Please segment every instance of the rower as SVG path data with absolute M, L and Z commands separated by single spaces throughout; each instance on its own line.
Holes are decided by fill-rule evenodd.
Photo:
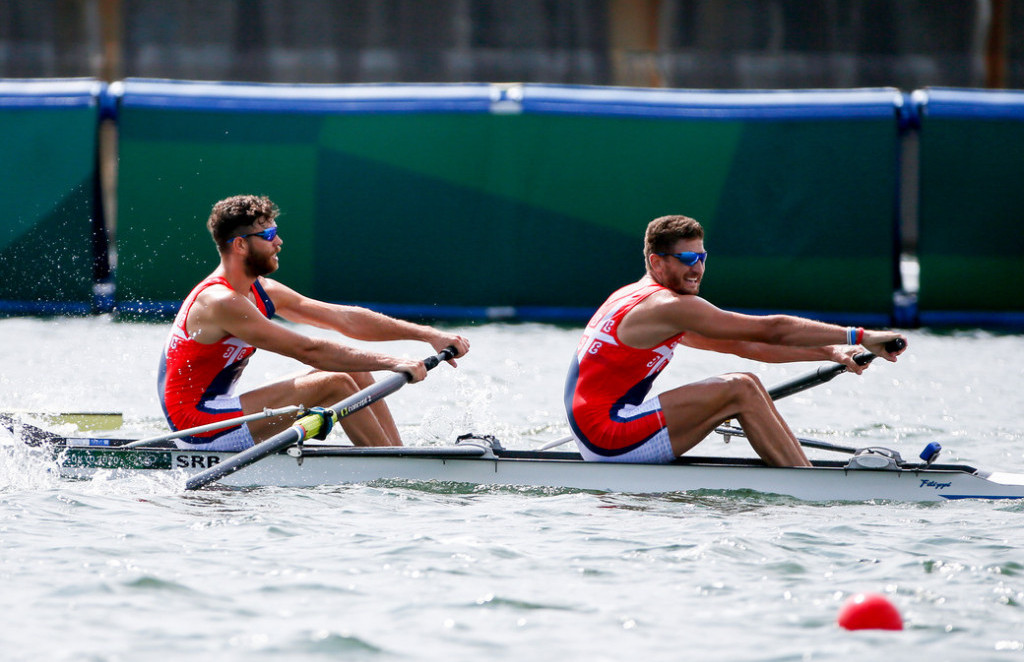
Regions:
M 677 215 L 657 218 L 648 225 L 644 242 L 645 276 L 613 293 L 595 312 L 584 332 L 570 366 L 563 396 L 570 428 L 582 456 L 591 461 L 669 463 L 695 446 L 728 418 L 739 420 L 753 449 L 772 466 L 806 466 L 810 464 L 800 444 L 776 408 L 768 391 L 753 373 L 731 373 L 676 387 L 647 400 L 652 384 L 672 358 L 677 345 L 732 354 L 743 358 L 773 363 L 832 360 L 859 375 L 866 367 L 853 360 L 864 348 L 891 362 L 906 348 L 906 337 L 894 332 L 847 328 L 789 315 L 748 315 L 719 309 L 699 295 L 708 257 L 702 226 L 692 218 Z
M 180 308 L 164 348 L 159 373 L 159 395 L 171 430 L 202 427 L 300 403 L 313 407 L 327 407 L 375 384 L 371 371 L 386 370 L 409 375 L 413 382 L 426 377 L 426 363 L 353 347 L 329 338 L 313 338 L 271 320 L 274 316 L 323 328 L 361 341 L 416 340 L 430 344 L 438 352 L 454 347 L 448 358 L 465 355 L 470 345 L 463 336 L 393 318 L 360 307 L 336 305 L 310 299 L 267 276 L 277 270 L 283 242 L 277 230 L 278 207 L 267 197 L 241 194 L 215 203 L 207 224 L 221 261 L 211 274 L 194 288 Z M 178 447 L 196 450 L 243 450 L 282 431 L 292 423 L 282 417 L 259 417 L 224 429 L 197 433 L 176 439 Z M 353 444 L 370 446 L 401 445 L 398 429 L 385 402 L 379 401 L 340 422 Z M 312 370 L 234 396 L 234 387 L 256 348 L 297 359 Z

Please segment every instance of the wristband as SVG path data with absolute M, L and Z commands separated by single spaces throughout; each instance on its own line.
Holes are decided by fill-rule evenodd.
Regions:
M 851 345 L 855 345 L 857 329 L 853 327 L 848 327 L 846 330 L 846 344 Z
M 858 345 L 862 344 L 864 336 L 864 328 L 858 326 L 856 336 L 856 344 Z

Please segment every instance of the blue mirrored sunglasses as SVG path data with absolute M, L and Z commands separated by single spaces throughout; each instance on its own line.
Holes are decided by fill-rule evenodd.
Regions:
M 274 226 L 261 231 L 237 236 L 230 238 L 227 243 L 230 243 L 238 238 L 244 238 L 258 236 L 267 241 L 273 241 L 276 237 L 278 233 L 278 227 Z
M 708 254 L 707 252 L 700 252 L 684 251 L 686 252 L 674 253 L 656 253 L 656 255 L 664 257 L 674 257 L 686 266 L 694 266 L 698 261 L 704 263 L 706 262 Z

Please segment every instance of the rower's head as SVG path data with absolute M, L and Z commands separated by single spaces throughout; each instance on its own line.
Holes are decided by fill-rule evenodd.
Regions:
M 697 294 L 704 270 L 707 254 L 703 246 L 704 230 L 698 221 L 689 217 L 680 215 L 670 215 L 657 218 L 650 222 L 645 233 L 644 255 L 647 274 L 660 284 L 682 294 Z
M 267 196 L 245 195 L 236 195 L 217 202 L 214 206 L 207 222 L 207 227 L 219 252 L 223 254 L 227 252 L 236 239 L 248 237 L 274 227 L 280 210 Z M 274 241 L 272 236 L 268 241 Z

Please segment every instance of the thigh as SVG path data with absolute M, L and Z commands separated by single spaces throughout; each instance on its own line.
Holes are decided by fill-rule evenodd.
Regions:
M 663 393 L 659 396 L 673 449 L 678 456 L 688 451 L 713 432 L 718 425 L 737 414 L 737 391 L 744 387 L 740 383 L 743 377 L 737 374 L 726 374 L 676 388 Z
M 337 379 L 347 379 L 349 383 L 349 391 L 354 393 L 357 388 L 349 376 L 344 373 L 334 373 L 314 370 L 265 385 L 242 394 L 239 398 L 245 414 L 259 413 L 268 408 L 278 408 L 296 405 L 305 407 L 328 406 L 335 404 L 331 399 L 337 397 L 338 389 Z M 261 441 L 291 425 L 296 420 L 288 415 L 251 421 L 249 427 L 252 435 L 257 441 Z
M 306 407 L 324 406 L 324 395 L 330 392 L 329 380 L 337 378 L 340 373 L 329 373 L 317 370 L 307 372 L 288 377 L 276 382 L 264 385 L 241 394 L 239 398 L 242 407 L 246 414 L 261 412 L 266 408 L 276 408 L 294 405 L 302 405 Z

